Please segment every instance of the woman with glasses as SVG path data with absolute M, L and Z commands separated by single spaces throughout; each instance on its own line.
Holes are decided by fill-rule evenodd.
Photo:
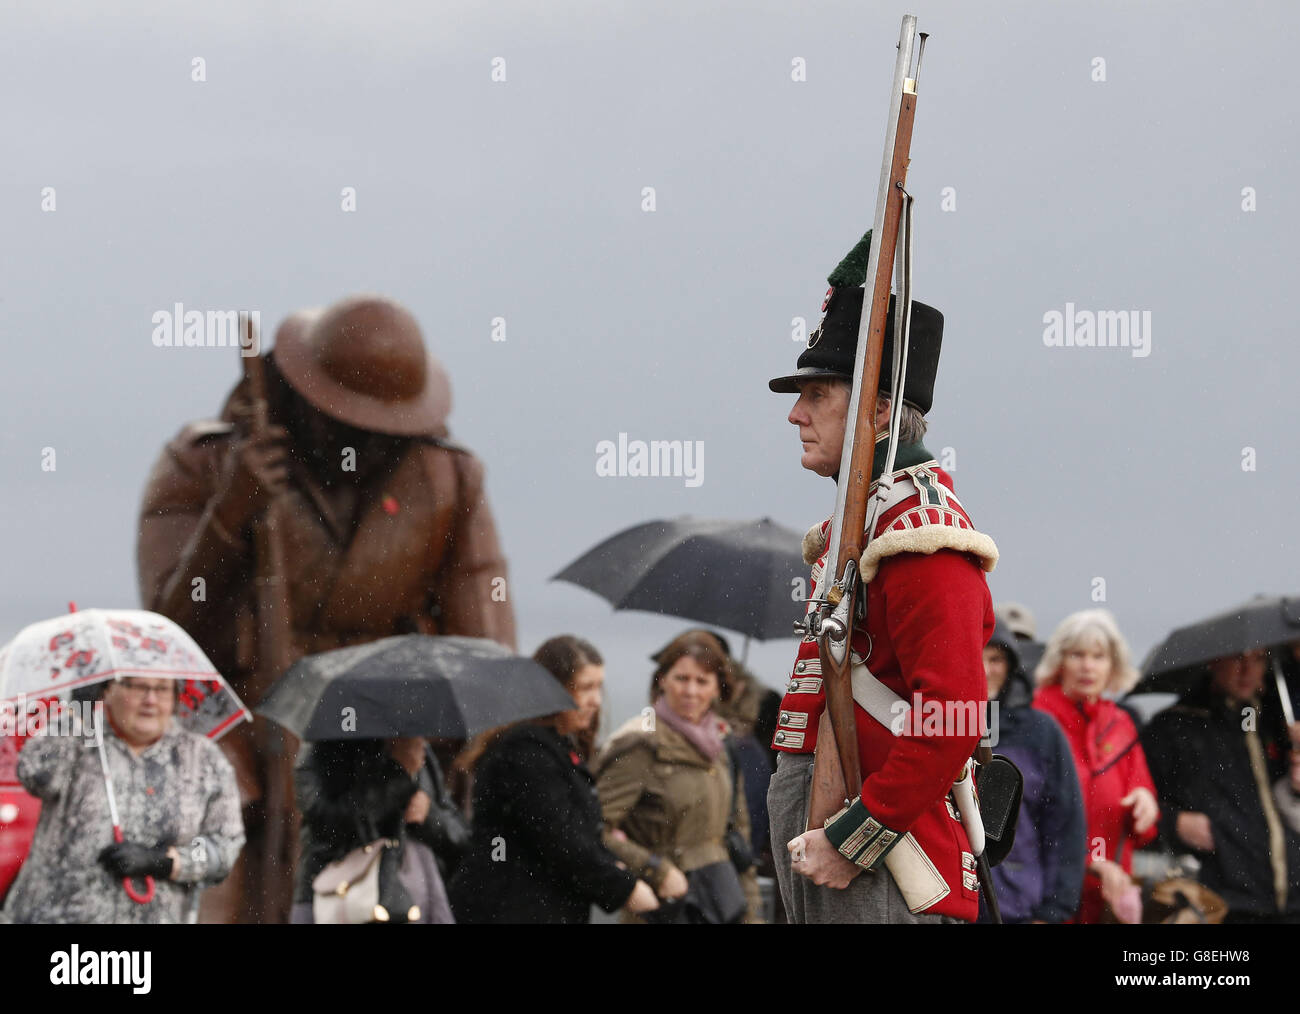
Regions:
M 122 678 L 103 685 L 104 748 L 124 840 L 115 842 L 100 754 L 83 736 L 47 735 L 28 739 L 16 764 L 19 780 L 43 805 L 31 850 L 6 899 L 2 920 L 18 923 L 194 923 L 201 890 L 225 878 L 245 842 L 234 771 L 213 741 L 180 728 L 173 717 L 182 682 L 165 678 Z M 137 898 L 149 897 L 144 878 L 153 879 L 153 897 L 143 902 L 129 897 L 122 879 L 131 878 Z

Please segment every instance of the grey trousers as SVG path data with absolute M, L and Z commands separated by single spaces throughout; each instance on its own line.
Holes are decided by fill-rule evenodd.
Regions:
M 895 924 L 953 923 L 963 921 L 942 916 L 911 913 L 892 877 L 886 869 L 859 874 L 844 891 L 820 886 L 793 872 L 787 847 L 788 842 L 806 830 L 805 817 L 812 778 L 813 758 L 811 754 L 779 753 L 776 771 L 770 782 L 767 796 L 775 868 L 782 899 L 789 921 L 798 924 L 886 923 Z

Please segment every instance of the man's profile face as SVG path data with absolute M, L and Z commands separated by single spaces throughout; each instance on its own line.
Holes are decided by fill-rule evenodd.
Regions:
M 833 476 L 839 469 L 846 425 L 849 399 L 849 385 L 839 381 L 818 379 L 804 382 L 800 385 L 798 398 L 788 417 L 789 422 L 798 427 L 803 449 L 801 466 L 825 477 Z

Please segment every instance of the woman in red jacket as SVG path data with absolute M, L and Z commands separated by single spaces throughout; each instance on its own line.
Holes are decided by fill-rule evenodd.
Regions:
M 1088 829 L 1088 864 L 1079 911 L 1074 922 L 1099 923 L 1107 903 L 1121 921 L 1139 921 L 1140 912 L 1130 876 L 1133 849 L 1144 847 L 1156 837 L 1159 812 L 1154 785 L 1132 718 L 1113 701 L 1137 683 L 1138 674 L 1129 661 L 1127 645 L 1109 612 L 1095 608 L 1070 615 L 1056 628 L 1035 674 L 1039 686 L 1033 705 L 1059 722 L 1071 747 L 1082 790 Z

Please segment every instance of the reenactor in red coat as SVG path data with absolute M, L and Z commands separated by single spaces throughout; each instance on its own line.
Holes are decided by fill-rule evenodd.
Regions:
M 140 590 L 145 607 L 171 617 L 187 629 L 250 706 L 256 704 L 279 674 L 259 665 L 254 524 L 274 499 L 284 552 L 292 658 L 405 633 L 484 635 L 513 648 L 516 628 L 506 586 L 506 567 L 484 490 L 484 468 L 472 454 L 449 438 L 450 384 L 441 366 L 428 354 L 417 323 L 408 311 L 388 299 L 354 296 L 322 312 L 295 313 L 282 324 L 265 365 L 269 428 L 251 428 L 248 381 L 235 387 L 219 419 L 190 423 L 166 446 L 149 479 L 142 506 L 138 550 Z M 229 733 L 220 743 L 237 771 L 249 841 L 232 877 L 205 897 L 205 921 L 286 921 L 295 852 L 292 805 L 292 745 L 277 744 L 278 732 L 259 719 Z M 274 821 L 290 822 L 288 833 L 277 827 L 272 856 L 264 846 Z
M 994 617 L 984 572 L 993 568 L 998 554 L 992 539 L 978 531 L 953 491 L 952 480 L 922 444 L 937 369 L 943 317 L 936 309 L 914 301 L 903 412 L 892 486 L 860 564 L 867 607 L 851 638 L 856 725 L 863 781 L 858 798 L 825 826 L 803 835 L 792 863 L 787 846 L 805 831 L 813 758 L 824 700 L 818 645 L 810 636 L 801 643 L 782 703 L 773 745 L 782 754 L 769 791 L 769 809 L 781 896 L 792 922 L 886 922 L 975 921 L 978 913 L 977 864 L 949 791 L 981 738 L 987 694 L 981 652 L 993 629 Z M 864 290 L 838 279 L 827 298 L 824 317 L 798 361 L 796 373 L 770 381 L 772 391 L 800 395 L 788 418 L 800 430 L 803 468 L 838 479 Z M 896 719 L 888 727 L 864 709 L 866 671 L 911 708 L 891 707 Z M 813 599 L 820 595 L 831 521 L 812 527 L 804 541 L 804 560 L 812 565 Z M 884 369 L 876 418 L 878 435 L 871 494 L 884 467 L 892 381 Z M 882 363 L 891 363 L 893 310 L 890 306 Z

